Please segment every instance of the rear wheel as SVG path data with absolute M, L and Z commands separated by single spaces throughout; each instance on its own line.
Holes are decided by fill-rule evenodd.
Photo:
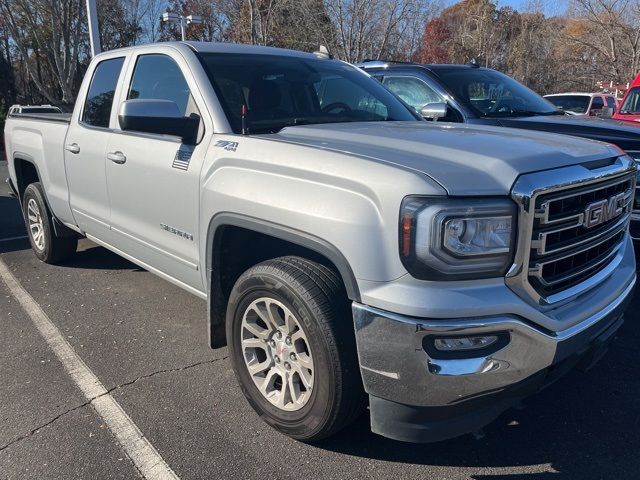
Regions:
M 25 223 L 32 248 L 36 256 L 45 263 L 57 263 L 62 261 L 76 252 L 77 244 L 77 238 L 72 236 L 59 237 L 55 235 L 52 220 L 52 216 L 47 206 L 41 184 L 38 181 L 27 186 L 23 195 L 23 212 Z
M 249 269 L 237 280 L 230 297 L 227 316 L 227 338 L 234 369 L 244 394 L 251 405 L 269 425 L 292 437 L 304 441 L 316 441 L 331 435 L 347 425 L 363 411 L 364 399 L 357 359 L 350 308 L 339 277 L 334 271 L 318 263 L 298 257 L 283 257 L 262 263 Z

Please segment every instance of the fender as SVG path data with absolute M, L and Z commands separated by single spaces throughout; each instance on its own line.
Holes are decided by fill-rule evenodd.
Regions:
M 225 312 L 220 307 L 224 302 L 218 285 L 212 285 L 215 280 L 212 274 L 214 267 L 214 249 L 220 228 L 227 226 L 239 227 L 286 241 L 315 252 L 325 257 L 335 265 L 344 283 L 348 298 L 353 301 L 360 302 L 360 293 L 356 278 L 346 258 L 335 246 L 324 240 L 311 234 L 253 217 L 234 213 L 224 212 L 215 215 L 210 222 L 207 230 L 206 251 L 206 283 L 208 292 L 208 323 L 210 346 L 214 348 L 224 345 L 225 337 L 224 328 L 219 328 L 224 322 Z
M 309 249 L 327 258 L 336 266 L 343 280 L 349 299 L 355 301 L 360 301 L 360 294 L 355 276 L 347 260 L 337 248 L 328 242 L 316 236 L 284 226 L 246 215 L 225 212 L 215 215 L 211 220 L 208 228 L 206 248 L 207 255 L 206 260 L 207 284 L 210 285 L 213 265 L 213 249 L 215 236 L 220 226 L 236 226 L 274 237 Z

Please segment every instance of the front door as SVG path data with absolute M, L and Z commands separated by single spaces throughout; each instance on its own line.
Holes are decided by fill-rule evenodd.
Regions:
M 147 267 L 188 289 L 201 294 L 205 291 L 198 261 L 199 178 L 207 142 L 203 141 L 204 133 L 202 122 L 197 145 L 185 145 L 178 137 L 117 130 L 113 132 L 108 143 L 106 169 L 111 211 L 110 223 L 115 247 L 132 256 Z M 135 61 L 126 94 L 123 99 L 144 99 L 167 100 L 175 102 L 183 115 L 200 114 L 190 88 L 176 59 L 164 54 L 140 54 Z

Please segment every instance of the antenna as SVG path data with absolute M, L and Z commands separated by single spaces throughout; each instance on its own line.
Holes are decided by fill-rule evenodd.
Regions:
M 332 59 L 334 58 L 327 47 L 324 45 L 320 45 L 317 51 L 314 52 L 315 55 L 319 57 L 328 59 Z

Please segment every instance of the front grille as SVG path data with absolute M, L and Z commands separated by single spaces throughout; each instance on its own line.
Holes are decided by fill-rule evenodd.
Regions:
M 505 278 L 506 285 L 524 299 L 537 306 L 544 308 L 556 307 L 601 284 L 614 272 L 626 251 L 627 233 L 632 215 L 636 184 L 636 170 L 634 160 L 625 155 L 602 160 L 521 175 L 514 184 L 511 194 L 518 207 L 518 233 L 514 261 Z
M 625 175 L 613 179 L 540 195 L 535 200 L 535 211 L 532 228 L 528 267 L 528 282 L 543 297 L 549 297 L 579 284 L 592 277 L 608 266 L 622 244 L 624 240 L 634 200 L 635 180 L 633 175 Z

